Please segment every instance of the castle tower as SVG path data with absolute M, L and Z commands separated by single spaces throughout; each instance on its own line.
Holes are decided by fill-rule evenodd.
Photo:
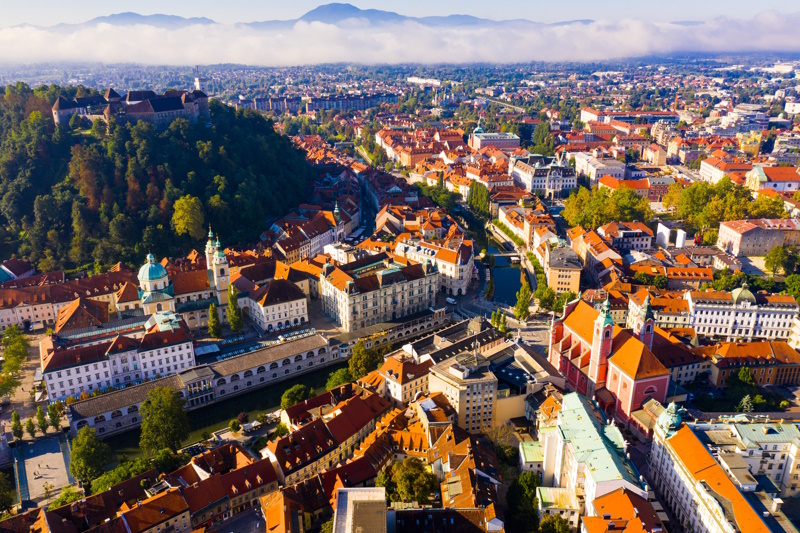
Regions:
M 200 76 L 199 67 L 196 67 L 197 76 L 195 79 L 195 90 L 201 91 L 207 95 L 208 94 L 207 89 L 207 80 L 204 76 Z
M 602 305 L 601 311 L 594 323 L 592 341 L 589 369 L 589 377 L 594 386 L 595 390 L 603 387 L 605 383 L 608 369 L 608 358 L 610 357 L 612 349 L 614 323 L 610 311 L 610 303 L 608 297 Z
M 633 332 L 636 337 L 652 351 L 655 325 L 654 316 L 651 307 L 651 303 L 650 294 L 648 293 L 642 305 L 633 322 Z

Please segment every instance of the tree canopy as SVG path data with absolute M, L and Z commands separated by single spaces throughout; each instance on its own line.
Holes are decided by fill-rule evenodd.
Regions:
M 73 477 L 85 483 L 89 482 L 100 476 L 103 472 L 103 467 L 112 460 L 112 453 L 108 445 L 98 438 L 92 428 L 85 426 L 78 431 L 76 436 L 72 441 L 72 449 L 69 468 Z
M 75 135 L 66 124 L 55 126 L 50 108 L 59 95 L 73 96 L 76 88 L 45 86 L 33 89 L 22 83 L 0 89 L 0 237 L 12 246 L 17 256 L 32 262 L 42 270 L 84 268 L 98 262 L 107 266 L 120 260 L 137 265 L 150 250 L 155 254 L 183 253 L 203 238 L 208 221 L 231 242 L 243 242 L 257 237 L 269 215 L 280 214 L 304 199 L 315 176 L 302 151 L 294 148 L 289 139 L 275 132 L 271 122 L 252 110 L 237 110 L 215 101 L 210 102 L 211 126 L 179 119 L 162 131 L 147 122 L 119 123 L 111 119 L 106 132 L 101 129 L 90 134 Z
M 525 278 L 520 289 L 516 294 L 517 300 L 514 310 L 514 315 L 518 320 L 523 321 L 527 319 L 530 315 L 529 306 L 530 308 L 532 294 L 529 284 Z
M 53 510 L 68 504 L 82 499 L 85 496 L 71 485 L 68 485 L 62 489 L 58 497 L 51 502 L 47 510 Z
M 91 486 L 92 493 L 95 494 L 102 492 L 119 483 L 143 473 L 152 468 L 156 468 L 161 473 L 169 473 L 188 463 L 191 458 L 188 454 L 175 454 L 169 449 L 159 450 L 153 458 L 141 457 L 134 460 L 128 460 L 124 459 L 113 469 L 101 475 L 92 481 Z
M 229 287 L 229 298 L 228 317 L 231 330 L 236 333 L 242 330 L 244 324 L 243 313 L 238 304 L 238 291 L 232 283 Z
M 0 472 L 0 512 L 5 513 L 9 512 L 13 508 L 15 493 L 15 488 L 13 484 L 5 473 Z
M 765 267 L 768 270 L 774 275 L 781 269 L 785 275 L 792 274 L 797 263 L 797 251 L 794 247 L 774 246 L 767 254 L 764 259 Z
M 207 329 L 210 336 L 214 338 L 220 338 L 222 334 L 222 328 L 220 322 L 217 308 L 216 304 L 212 302 L 209 307 L 209 316 Z
M 620 222 L 640 221 L 647 222 L 653 217 L 647 198 L 640 197 L 634 190 L 628 187 L 622 186 L 612 192 L 607 188 L 597 188 L 590 190 L 582 187 L 572 192 L 565 202 L 563 216 L 571 226 L 582 226 L 590 228 L 596 228 L 613 221 Z
M 281 409 L 285 409 L 309 398 L 309 388 L 305 385 L 301 384 L 296 384 L 284 392 L 281 398 Z
M 467 202 L 468 206 L 474 210 L 477 213 L 486 217 L 490 216 L 490 201 L 488 189 L 476 181 L 472 180 L 469 187 Z
M 534 532 L 538 530 L 539 518 L 537 510 L 538 506 L 536 494 L 536 488 L 541 485 L 541 480 L 535 473 L 531 472 L 523 471 L 510 486 L 507 495 L 507 500 L 509 511 L 509 531 L 530 532 Z
M 3 333 L 2 337 L 4 362 L 0 371 L 0 396 L 8 396 L 12 395 L 21 383 L 17 377 L 28 355 L 29 343 L 23 332 L 15 325 L 10 325 Z
M 723 177 L 719 182 L 713 185 L 706 182 L 696 182 L 685 188 L 677 182 L 670 186 L 668 193 L 662 200 L 665 208 L 675 208 L 677 217 L 683 220 L 684 226 L 690 229 L 718 228 L 720 222 L 748 218 L 782 218 L 787 216 L 782 200 L 761 195 L 753 202 L 749 188 L 735 184 L 727 177 Z
M 375 348 L 368 350 L 365 349 L 363 341 L 359 341 L 353 348 L 351 356 L 349 360 L 349 373 L 353 380 L 357 380 L 383 365 L 384 356 L 388 351 L 388 344 L 381 348 Z
M 428 504 L 431 500 L 430 495 L 438 490 L 439 484 L 436 475 L 428 471 L 420 459 L 413 457 L 408 457 L 401 461 L 395 462 L 390 469 L 381 473 L 376 481 L 376 486 L 382 486 L 386 488 L 387 497 L 390 501 L 401 502 L 410 502 L 414 501 L 420 504 Z
M 165 448 L 175 452 L 180 448 L 184 440 L 188 437 L 190 428 L 188 418 L 183 408 L 185 400 L 174 390 L 166 387 L 156 387 L 148 392 L 147 398 L 140 407 L 141 425 L 140 447 L 150 456 Z
M 329 374 L 329 376 L 326 385 L 326 390 L 330 390 L 353 381 L 352 377 L 349 372 L 348 368 L 341 368 Z
M 539 533 L 571 533 L 570 525 L 568 520 L 557 514 L 546 514 L 541 520 L 539 527 Z

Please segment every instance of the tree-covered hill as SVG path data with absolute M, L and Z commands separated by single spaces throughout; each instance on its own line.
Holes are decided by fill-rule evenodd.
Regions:
M 0 259 L 15 254 L 38 265 L 41 270 L 128 261 L 137 265 L 148 251 L 161 255 L 184 255 L 190 248 L 202 246 L 208 223 L 218 230 L 225 244 L 252 241 L 263 229 L 267 216 L 281 214 L 305 199 L 314 176 L 302 153 L 291 145 L 290 141 L 273 130 L 272 123 L 251 110 L 240 111 L 211 101 L 211 126 L 179 119 L 160 132 L 148 123 L 125 124 L 110 122 L 108 135 L 102 127 L 80 130 L 65 125 L 55 126 L 50 109 L 58 94 L 81 95 L 82 88 L 41 87 L 34 89 L 20 83 L 0 89 L 0 218 L 2 222 Z

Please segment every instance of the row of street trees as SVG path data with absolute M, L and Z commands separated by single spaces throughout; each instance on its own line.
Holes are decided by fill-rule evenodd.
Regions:
M 4 362 L 0 371 L 0 396 L 11 396 L 20 385 L 19 376 L 22 366 L 28 355 L 29 343 L 23 332 L 15 325 L 11 325 L 5 331 L 2 337 Z
M 47 406 L 47 413 L 43 410 L 42 406 L 38 406 L 36 411 L 35 418 L 29 418 L 23 425 L 19 414 L 15 411 L 12 412 L 12 419 L 11 430 L 15 439 L 23 439 L 23 429 L 32 439 L 36 437 L 37 429 L 45 436 L 49 428 L 53 428 L 56 432 L 60 430 L 61 417 L 63 412 L 64 406 L 60 401 Z
M 229 300 L 228 311 L 228 320 L 231 331 L 236 333 L 242 330 L 244 324 L 243 313 L 238 304 L 238 292 L 232 283 L 229 287 L 228 302 Z M 216 304 L 211 303 L 209 307 L 208 332 L 211 337 L 220 338 L 222 334 L 222 329 Z

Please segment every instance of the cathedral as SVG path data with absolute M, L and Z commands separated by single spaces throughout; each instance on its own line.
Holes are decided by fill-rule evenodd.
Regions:
M 153 254 L 148 254 L 145 264 L 138 271 L 139 288 L 134 287 L 131 283 L 126 283 L 115 295 L 118 309 L 123 310 L 141 308 L 146 315 L 169 310 L 179 315 L 191 329 L 207 327 L 209 306 L 213 303 L 217 306 L 220 322 L 227 322 L 228 298 L 230 275 L 228 260 L 217 237 L 209 229 L 208 240 L 205 249 L 205 269 L 175 272 L 171 275 L 164 266 L 156 260 Z

